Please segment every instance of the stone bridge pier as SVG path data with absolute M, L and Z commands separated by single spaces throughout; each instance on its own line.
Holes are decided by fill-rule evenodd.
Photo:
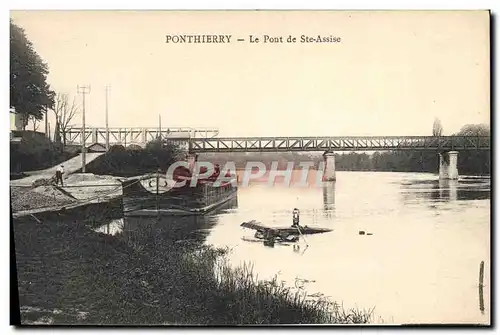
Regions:
M 336 179 L 335 164 L 335 156 L 333 152 L 328 152 L 328 151 L 323 154 L 325 165 L 323 173 L 323 181 L 335 181 Z
M 187 160 L 189 168 L 189 170 L 193 172 L 196 164 L 198 161 L 198 154 L 191 152 L 189 152 L 187 156 Z
M 459 175 L 458 170 L 457 164 L 458 158 L 458 151 L 451 151 L 447 152 L 439 153 L 439 180 L 457 180 Z

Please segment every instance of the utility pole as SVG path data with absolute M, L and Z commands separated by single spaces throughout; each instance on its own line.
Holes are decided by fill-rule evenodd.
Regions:
M 49 106 L 45 105 L 45 132 L 46 138 L 49 138 L 50 140 L 50 137 L 48 133 L 48 107 Z
M 82 154 L 82 173 L 85 173 L 86 159 L 86 153 L 85 136 L 86 138 L 85 129 L 85 96 L 86 94 L 90 94 L 91 89 L 90 85 L 86 86 L 77 86 L 77 92 L 81 94 L 82 94 L 83 103 L 82 106 L 82 135 L 81 139 L 82 149 L 81 148 Z
M 109 151 L 109 136 L 108 117 L 108 94 L 110 87 L 111 86 L 107 85 L 105 87 L 105 110 L 105 115 L 106 133 L 106 150 Z
M 161 141 L 161 116 L 159 113 L 159 123 L 158 136 Z

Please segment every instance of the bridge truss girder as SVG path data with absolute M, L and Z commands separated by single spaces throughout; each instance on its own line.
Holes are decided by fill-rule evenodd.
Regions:
M 189 150 L 195 152 L 275 152 L 298 151 L 373 151 L 396 150 L 422 150 L 439 151 L 462 150 L 490 150 L 490 137 L 458 136 L 444 136 L 440 137 L 428 136 L 392 136 L 378 137 L 373 137 L 259 137 L 221 138 L 189 138 Z
M 109 140 L 110 144 L 137 144 L 144 145 L 148 142 L 153 140 L 161 136 L 161 138 L 179 140 L 187 140 L 194 137 L 207 138 L 218 136 L 218 130 L 213 128 L 190 128 L 174 127 L 159 130 L 158 128 L 109 128 Z M 84 137 L 86 146 L 95 143 L 106 143 L 106 128 L 86 128 Z M 82 128 L 71 128 L 66 131 L 65 135 L 67 144 L 82 144 Z

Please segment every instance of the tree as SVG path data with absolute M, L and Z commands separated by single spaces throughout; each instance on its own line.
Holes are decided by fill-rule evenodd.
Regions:
M 488 125 L 484 124 L 468 124 L 464 126 L 463 126 L 460 131 L 455 135 L 459 136 L 490 136 L 490 128 Z
M 437 117 L 434 121 L 433 126 L 433 136 L 442 136 L 443 130 L 443 128 L 441 122 Z
M 34 49 L 32 44 L 27 38 L 23 29 L 14 24 L 11 19 L 10 24 L 10 106 L 15 108 L 16 113 L 22 114 L 23 121 L 23 129 L 25 129 L 29 119 L 41 120 L 48 109 L 53 107 L 55 94 L 47 83 L 48 67 Z
M 58 133 L 59 138 L 62 138 L 63 146 L 66 146 L 66 134 L 72 120 L 78 112 L 79 108 L 74 97 L 70 105 L 69 98 L 67 94 L 62 94 L 58 93 L 55 98 L 55 101 L 53 111 L 55 115 L 56 119 L 56 123 L 58 126 Z
M 56 119 L 56 122 L 54 132 L 54 144 L 55 142 L 58 146 L 61 142 L 60 129 L 60 124 Z
M 464 151 L 459 153 L 458 160 L 458 167 L 462 174 L 478 174 L 482 175 L 491 173 L 491 150 L 478 150 L 476 151 Z M 489 125 L 483 124 L 468 124 L 463 126 L 459 132 L 454 135 L 458 136 L 490 136 L 490 129 Z
M 31 116 L 30 119 L 32 120 L 33 126 L 33 131 L 37 131 L 39 128 L 39 121 L 41 121 L 37 119 L 33 116 Z

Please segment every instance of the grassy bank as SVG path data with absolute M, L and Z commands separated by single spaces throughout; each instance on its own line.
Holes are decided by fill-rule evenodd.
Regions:
M 368 321 L 369 313 L 354 311 L 346 312 L 337 306 L 326 301 L 309 301 L 304 294 L 295 294 L 277 281 L 263 282 L 257 281 L 248 267 L 233 269 L 224 261 L 224 250 L 193 244 L 180 244 L 165 234 L 142 240 L 140 249 L 129 241 L 136 240 L 125 232 L 118 236 L 111 236 L 95 232 L 88 227 L 97 224 L 91 220 L 72 220 L 69 216 L 55 215 L 40 217 L 41 224 L 27 218 L 14 221 L 15 242 L 20 303 L 23 308 L 22 321 L 31 323 L 42 320 L 56 324 L 230 324 L 363 323 Z
M 18 174 L 22 172 L 40 170 L 48 168 L 65 161 L 78 155 L 79 150 L 73 150 L 69 148 L 63 150 L 61 146 L 52 142 L 41 133 L 30 131 L 14 131 L 13 136 L 19 141 L 11 141 L 10 150 L 10 169 L 11 173 Z

